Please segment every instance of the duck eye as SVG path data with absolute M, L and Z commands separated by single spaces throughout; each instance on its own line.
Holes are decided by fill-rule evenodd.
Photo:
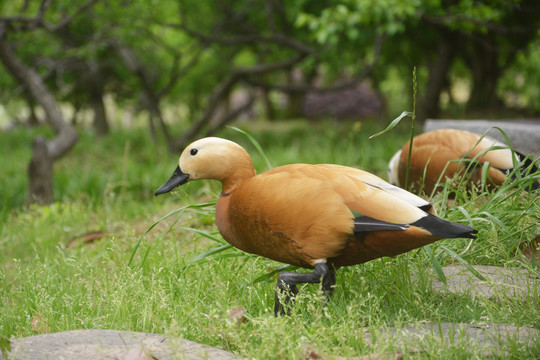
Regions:
M 198 149 L 194 148 L 190 150 L 190 154 L 193 156 L 197 154 L 198 153 Z

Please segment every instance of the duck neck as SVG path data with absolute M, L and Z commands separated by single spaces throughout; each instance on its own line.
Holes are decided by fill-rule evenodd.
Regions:
M 227 196 L 232 194 L 236 189 L 237 188 L 249 178 L 243 178 L 239 179 L 232 179 L 225 181 L 222 182 L 222 196 Z
M 235 189 L 243 183 L 256 175 L 256 174 L 252 164 L 250 167 L 246 166 L 241 168 L 236 168 L 233 173 L 226 177 L 222 181 L 222 196 L 227 196 L 233 193 Z

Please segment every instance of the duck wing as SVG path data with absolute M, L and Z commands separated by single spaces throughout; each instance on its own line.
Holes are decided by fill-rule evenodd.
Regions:
M 406 231 L 411 227 L 424 229 L 430 235 L 442 238 L 469 237 L 474 238 L 475 231 L 471 227 L 450 222 L 437 217 L 432 204 L 413 194 L 392 185 L 374 175 L 361 170 L 337 165 L 320 165 L 324 168 L 350 178 L 353 182 L 345 188 L 346 180 L 336 181 L 336 191 L 342 195 L 347 205 L 354 215 L 354 229 L 356 233 L 366 233 L 383 230 Z M 350 191 L 355 187 L 364 189 L 360 194 Z
M 417 220 L 426 212 L 436 216 L 437 214 L 431 203 L 403 189 L 393 185 L 374 175 L 365 171 L 345 166 L 330 164 L 322 164 L 316 166 L 348 178 L 348 182 L 342 179 L 335 183 L 336 189 L 344 198 L 352 210 L 379 220 L 385 220 L 396 223 L 406 223 Z M 370 215 L 358 209 L 367 207 L 374 208 Z M 380 208 L 379 212 L 374 210 Z M 402 212 L 402 216 L 397 215 Z

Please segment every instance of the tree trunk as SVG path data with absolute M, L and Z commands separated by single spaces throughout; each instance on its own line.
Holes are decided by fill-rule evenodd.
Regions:
M 276 114 L 276 110 L 274 105 L 270 97 L 270 91 L 266 89 L 261 89 L 261 95 L 263 102 L 264 107 L 264 111 L 266 119 L 271 121 L 276 119 L 277 118 Z
M 104 95 L 104 89 L 103 80 L 99 69 L 99 65 L 95 61 L 91 61 L 87 63 L 89 72 L 88 82 L 88 86 L 90 105 L 92 107 L 94 114 L 93 126 L 95 131 L 98 136 L 103 136 L 109 134 L 109 126 L 103 99 Z
M 92 96 L 90 100 L 90 104 L 93 110 L 94 114 L 93 126 L 95 131 L 98 136 L 103 136 L 109 134 L 109 127 L 105 107 L 102 96 Z
M 417 114 L 418 120 L 422 122 L 429 118 L 435 118 L 439 117 L 440 111 L 440 96 L 442 91 L 447 87 L 448 79 L 448 73 L 453 59 L 451 46 L 444 38 L 439 42 L 438 49 L 435 57 L 428 66 L 429 76 L 425 92 L 418 109 Z
M 496 90 L 501 71 L 498 64 L 498 51 L 495 47 L 491 47 L 476 45 L 473 56 L 471 56 L 469 65 L 472 73 L 473 84 L 467 107 L 472 110 L 476 110 L 497 109 L 503 104 L 497 95 Z
M 287 97 L 287 103 L 285 111 L 285 117 L 290 119 L 295 118 L 304 117 L 304 111 L 303 106 L 306 95 L 306 91 L 290 91 L 286 93 Z M 293 69 L 287 73 L 287 79 L 288 85 L 292 88 L 300 83 L 305 79 L 299 78 L 301 73 L 298 69 Z
M 26 102 L 30 113 L 26 121 L 25 122 L 28 127 L 34 127 L 39 126 L 39 120 L 35 112 L 35 106 L 34 102 L 31 98 L 27 97 L 25 97 Z
M 53 202 L 53 185 L 52 181 L 53 175 L 53 166 L 54 160 L 50 157 L 45 139 L 41 136 L 37 136 L 32 143 L 33 154 L 28 168 L 29 186 L 29 193 L 30 203 L 49 204 Z
M 52 163 L 64 155 L 71 149 L 78 139 L 78 135 L 76 131 L 69 123 L 65 122 L 54 98 L 47 88 L 38 74 L 32 69 L 25 66 L 17 57 L 5 39 L 4 24 L 0 24 L 0 60 L 15 79 L 19 80 L 29 91 L 33 98 L 44 110 L 47 121 L 56 133 L 56 137 L 51 140 L 35 139 L 33 149 L 33 156 L 28 169 L 30 185 L 30 201 L 46 204 L 53 202 L 53 194 L 52 185 Z

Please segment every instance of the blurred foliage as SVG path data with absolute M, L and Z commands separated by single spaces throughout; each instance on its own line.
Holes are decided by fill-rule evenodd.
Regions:
M 206 108 L 209 95 L 235 68 L 282 61 L 295 54 L 295 46 L 309 47 L 310 53 L 294 66 L 302 73 L 306 84 L 330 84 L 354 77 L 376 57 L 376 36 L 384 36 L 385 41 L 375 67 L 369 77 L 375 89 L 383 92 L 391 117 L 404 110 L 401 106 L 404 95 L 391 90 L 401 88 L 388 82 L 409 84 L 411 68 L 416 65 L 419 69 L 420 95 L 426 90 L 429 73 L 423 79 L 421 74 L 435 60 L 436 45 L 445 42 L 452 43 L 454 61 L 462 61 L 470 71 L 459 76 L 472 78 L 477 69 L 470 59 L 482 48 L 493 49 L 498 67 L 491 76 L 500 77 L 497 95 L 506 99 L 509 90 L 518 101 L 509 101 L 515 107 L 535 112 L 540 106 L 532 86 L 519 85 L 521 77 L 538 76 L 539 67 L 534 55 L 537 51 L 539 18 L 538 10 L 531 1 L 489 1 L 395 0 L 373 1 L 337 0 L 322 3 L 312 0 L 294 2 L 237 0 L 228 2 L 183 0 L 179 1 L 95 1 L 89 7 L 86 0 L 59 0 L 47 4 L 42 19 L 46 26 L 33 22 L 45 2 L 16 0 L 0 3 L 0 20 L 7 24 L 5 37 L 25 63 L 38 71 L 63 102 L 73 104 L 75 108 L 86 108 L 88 101 L 88 82 L 94 80 L 87 67 L 96 66 L 104 84 L 104 93 L 111 94 L 118 103 L 140 110 L 142 86 L 136 75 L 118 56 L 115 47 L 118 43 L 132 50 L 141 65 L 137 71 L 144 72 L 154 93 L 161 96 L 161 107 L 168 104 L 183 105 L 183 112 L 175 114 L 193 120 Z M 6 72 L 0 72 L 0 98 L 13 118 L 27 105 L 24 92 Z M 270 90 L 279 92 L 277 85 L 287 84 L 287 72 L 277 71 L 264 75 L 264 81 L 275 86 Z M 50 30 L 69 18 L 71 22 L 64 28 Z M 169 124 L 175 121 L 174 116 L 166 119 Z M 14 21 L 15 16 L 25 20 Z
M 535 41 L 528 46 L 527 50 L 516 54 L 516 63 L 505 72 L 499 84 L 499 90 L 506 104 L 510 108 L 528 108 L 535 113 L 540 113 L 540 87 L 537 85 L 540 84 L 540 72 L 537 70 L 540 69 L 540 37 L 537 37 Z
M 359 1 L 347 0 L 335 2 L 321 11 L 320 15 L 309 13 L 300 13 L 296 20 L 296 25 L 300 27 L 304 26 L 312 30 L 312 35 L 319 43 L 335 45 L 344 40 L 353 42 L 365 36 L 363 29 L 373 28 L 379 34 L 392 35 L 405 31 L 405 25 L 404 20 L 418 16 L 421 1 L 386 0 L 382 1 Z

